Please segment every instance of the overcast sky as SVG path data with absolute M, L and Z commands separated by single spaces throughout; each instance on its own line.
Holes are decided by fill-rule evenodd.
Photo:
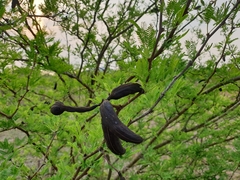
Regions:
M 61 40 L 63 44 L 66 44 L 66 39 L 65 34 L 61 33 L 60 29 L 59 31 L 59 27 L 57 24 L 45 19 L 42 19 L 41 23 L 46 26 L 49 30 L 56 33 L 55 37 Z M 221 41 L 219 40 L 223 40 L 222 37 L 221 35 L 220 37 L 220 33 L 216 33 L 211 39 L 210 42 L 211 42 L 215 43 Z M 141 22 L 145 22 L 148 24 L 154 21 L 153 20 L 150 16 L 145 16 L 141 19 L 140 24 Z M 182 40 L 183 42 L 188 39 L 192 39 L 194 38 L 193 33 L 192 35 L 190 31 Z M 227 2 L 229 1 L 227 0 L 217 0 L 216 5 L 216 6 L 220 6 L 222 3 Z M 37 6 L 44 1 L 42 0 L 37 0 L 33 1 L 35 2 Z M 196 23 L 198 22 L 190 24 L 189 28 L 199 25 Z M 238 36 L 236 36 L 240 34 L 240 30 L 236 30 L 235 37 L 238 38 Z M 76 58 L 72 57 L 71 58 L 71 62 L 75 64 L 77 61 L 73 60 Z M 203 32 L 206 32 L 206 26 L 201 26 Z M 235 43 L 235 44 L 240 45 L 240 40 L 238 39 Z M 71 40 L 70 43 L 74 45 L 74 40 Z M 112 2 L 119 2 L 119 0 L 112 0 Z M 41 13 L 38 9 L 36 14 L 40 14 Z M 214 49 L 211 50 L 213 51 L 211 52 L 216 53 L 216 50 Z M 208 2 L 210 1 L 205 1 Z M 79 59 L 78 60 L 79 62 Z

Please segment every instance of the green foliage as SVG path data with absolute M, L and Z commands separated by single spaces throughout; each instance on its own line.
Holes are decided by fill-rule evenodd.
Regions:
M 1 0 L 0 3 L 0 17 L 2 18 L 5 12 L 5 1 Z
M 216 4 L 212 1 L 169 1 L 159 4 L 149 1 L 126 0 L 117 2 L 105 1 L 94 1 L 46 0 L 39 7 L 43 15 L 36 14 L 36 7 L 31 0 L 20 2 L 21 9 L 8 10 L 6 1 L 0 1 L 0 160 L 0 179 L 117 179 L 121 176 L 130 179 L 239 179 L 240 147 L 239 129 L 240 99 L 240 63 L 238 43 L 239 11 L 239 1 L 232 1 Z M 111 100 L 120 120 L 136 133 L 144 138 L 144 142 L 140 144 L 121 142 L 127 153 L 121 156 L 115 156 L 104 143 L 99 107 L 84 113 L 75 113 L 65 112 L 57 117 L 50 113 L 50 106 L 59 100 L 68 106 L 83 107 L 100 104 L 114 88 L 126 82 L 139 82 L 145 91 L 144 95 L 133 94 L 117 100 Z M 63 36 L 61 40 L 54 34 L 55 30 Z M 52 21 L 59 26 L 57 30 L 51 26 Z M 43 27 L 41 22 L 47 22 L 48 28 Z M 143 22 L 147 16 L 151 21 Z

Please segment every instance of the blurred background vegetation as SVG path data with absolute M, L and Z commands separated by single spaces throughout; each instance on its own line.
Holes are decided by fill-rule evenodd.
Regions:
M 99 0 L 72 1 L 68 0 L 45 0 L 36 7 L 36 1 L 0 0 L 0 175 L 1 179 L 111 179 L 240 179 L 240 153 L 240 107 L 240 56 L 238 35 L 240 25 L 239 16 L 240 0 L 218 1 L 187 0 L 181 1 L 159 1 L 123 0 L 119 1 Z M 56 100 L 70 106 L 91 106 L 100 103 L 107 98 L 112 89 L 127 82 L 138 82 L 146 92 L 141 95 L 132 95 L 111 102 L 118 111 L 120 120 L 132 130 L 144 138 L 144 142 L 138 145 L 122 142 L 127 152 L 120 157 L 113 154 L 104 143 L 99 108 L 85 113 L 65 113 L 57 117 L 50 113 L 50 107 Z

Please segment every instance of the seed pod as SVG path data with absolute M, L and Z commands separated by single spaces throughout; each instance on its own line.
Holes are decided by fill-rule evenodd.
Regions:
M 108 127 L 102 126 L 103 132 L 104 134 L 104 138 L 108 148 L 115 154 L 118 155 L 123 155 L 126 151 L 123 147 L 120 141 L 120 139 L 111 132 L 110 132 Z
M 51 109 L 51 113 L 55 115 L 59 115 L 63 113 L 64 111 L 71 112 L 77 112 L 81 113 L 90 111 L 94 109 L 98 106 L 100 105 L 94 105 L 90 107 L 79 107 L 65 106 L 62 102 L 56 101 L 58 102 L 54 102 L 56 103 L 52 105 Z
M 136 92 L 140 93 L 144 93 L 144 89 L 142 89 L 141 85 L 137 83 L 126 83 L 128 84 L 124 84 L 117 87 L 113 89 L 108 98 L 107 99 L 107 100 L 114 99 L 119 99 L 128 95 L 138 93 Z
M 143 140 L 144 139 L 140 136 L 136 134 L 132 131 L 126 126 L 123 124 L 118 124 L 120 125 L 115 125 L 113 128 L 114 133 L 115 131 L 115 135 L 116 135 L 121 139 L 127 142 L 129 142 L 137 144 L 141 143 Z
M 143 138 L 132 131 L 120 121 L 117 115 L 112 106 L 108 100 L 104 100 L 100 107 L 100 111 L 102 119 L 102 126 L 104 127 L 108 127 L 110 132 L 117 136 L 119 138 L 127 142 L 135 143 L 138 144 L 142 142 L 143 140 Z
M 61 102 L 58 101 L 56 102 L 52 105 L 50 111 L 51 109 L 51 113 L 55 115 L 59 115 L 63 113 L 65 111 L 64 108 L 64 104 Z

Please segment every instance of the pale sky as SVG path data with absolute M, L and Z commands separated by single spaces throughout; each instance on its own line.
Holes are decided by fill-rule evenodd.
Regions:
M 59 27 L 57 24 L 43 18 L 42 21 L 42 25 L 45 25 L 50 31 L 55 33 L 55 38 L 61 40 L 63 44 L 66 44 L 66 37 L 64 33 L 61 33 L 60 29 L 59 31 Z M 211 42 L 215 43 L 221 41 L 219 40 L 223 40 L 219 33 L 216 33 L 211 39 L 209 42 Z M 153 19 L 149 16 L 145 16 L 144 19 L 143 17 L 139 23 L 141 24 L 141 22 L 146 22 L 147 24 L 153 22 Z M 192 34 L 190 32 L 183 38 L 183 42 L 188 39 L 190 39 L 194 38 Z M 218 6 L 225 2 L 228 2 L 228 0 L 217 0 L 216 5 L 217 6 Z M 34 2 L 36 5 L 37 6 L 44 1 L 42 0 L 35 0 Z M 240 30 L 236 30 L 235 37 L 240 34 Z M 71 58 L 71 62 L 75 64 L 76 62 L 74 59 L 73 55 Z M 72 41 L 68 42 L 74 46 L 74 40 L 71 40 L 70 36 L 69 39 L 70 40 Z M 196 23 L 194 24 L 195 23 L 191 24 L 190 24 L 189 28 L 193 27 L 197 25 Z M 236 45 L 240 45 L 240 40 L 238 39 L 235 43 Z M 206 26 L 202 26 L 201 29 L 202 27 L 203 32 L 206 31 Z M 41 13 L 38 9 L 36 13 L 41 14 Z M 120 2 L 117 0 L 111 0 L 113 1 Z M 214 54 L 214 50 L 216 52 L 213 48 L 212 51 Z M 64 52 L 63 55 L 65 54 Z M 208 0 L 207 2 L 209 2 Z M 79 62 L 79 59 L 78 60 Z

